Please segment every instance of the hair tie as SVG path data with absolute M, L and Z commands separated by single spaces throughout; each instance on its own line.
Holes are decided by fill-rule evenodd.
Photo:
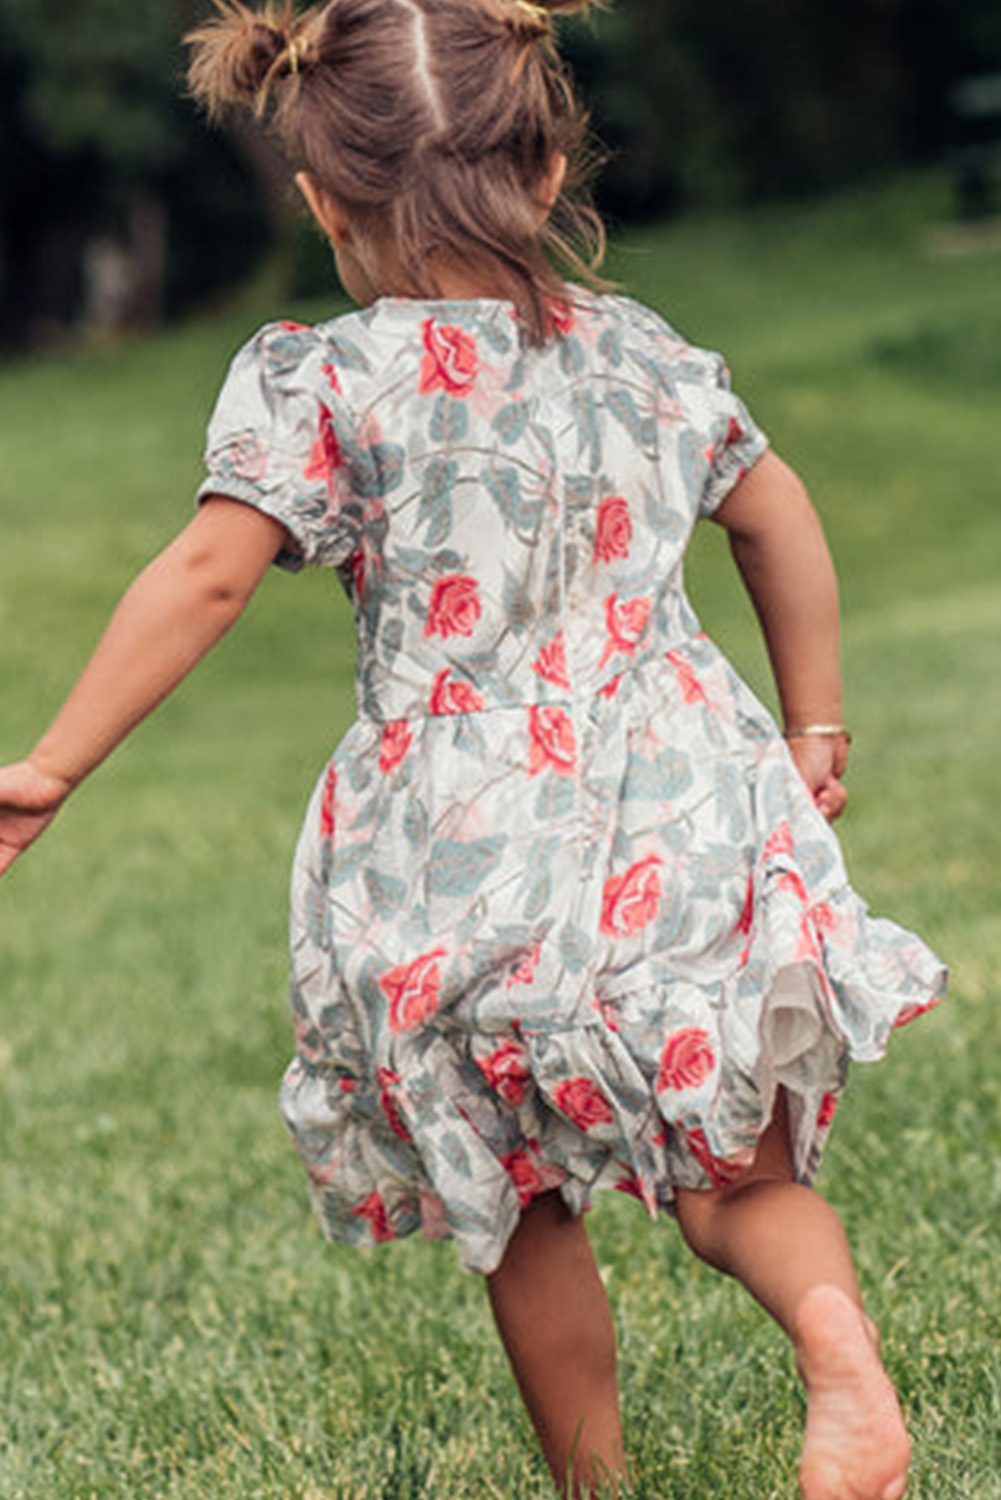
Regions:
M 515 8 L 528 17 L 545 30 L 549 30 L 551 26 L 551 19 L 549 10 L 543 5 L 532 3 L 532 0 L 514 0 Z
M 289 74 L 298 76 L 300 69 L 300 64 L 303 59 L 305 50 L 305 44 L 302 38 L 290 38 L 288 44 L 288 56 Z

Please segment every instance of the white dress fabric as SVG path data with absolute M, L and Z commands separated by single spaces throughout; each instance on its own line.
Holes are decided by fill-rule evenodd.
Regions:
M 788 1092 L 797 1176 L 812 1180 L 850 1061 L 881 1058 L 893 1028 L 933 1005 L 945 988 L 944 968 L 916 936 L 870 914 L 848 884 L 836 838 L 802 784 L 773 720 L 702 631 L 683 591 L 683 557 L 695 523 L 715 509 L 767 446 L 714 355 L 689 346 L 655 314 L 626 298 L 575 293 L 550 344 L 531 347 L 506 302 L 387 300 L 315 327 L 265 327 L 234 360 L 210 425 L 204 494 L 225 494 L 261 508 L 288 528 L 284 564 L 335 568 L 355 605 L 358 718 L 320 775 L 298 846 L 292 884 L 292 1007 L 300 1046 L 282 1087 L 283 1113 L 304 1160 L 321 1225 L 332 1239 L 369 1244 L 416 1232 L 453 1238 L 468 1270 L 494 1270 L 526 1202 L 553 1188 L 578 1212 L 604 1187 L 635 1194 L 651 1212 L 670 1208 L 676 1188 L 720 1185 L 748 1166 L 781 1086 Z

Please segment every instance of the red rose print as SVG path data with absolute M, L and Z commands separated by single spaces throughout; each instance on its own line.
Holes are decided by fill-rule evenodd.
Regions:
M 386 723 L 383 729 L 380 748 L 379 767 L 382 772 L 387 774 L 397 768 L 403 760 L 413 738 L 413 732 L 407 720 L 400 719 Z
M 656 915 L 661 893 L 660 879 L 657 868 L 663 863 L 657 855 L 651 855 L 629 867 L 622 875 L 610 877 L 604 884 L 600 928 L 603 933 L 617 937 L 636 933 L 648 924 Z
M 484 699 L 464 680 L 450 680 L 447 668 L 436 676 L 432 688 L 430 700 L 430 713 L 435 716 L 475 712 L 484 708 Z
M 334 495 L 334 473 L 342 464 L 341 449 L 335 433 L 332 414 L 329 409 L 321 404 L 318 435 L 313 445 L 308 463 L 302 472 L 303 478 L 309 480 L 321 479 L 326 483 L 329 494 Z
M 707 696 L 692 666 L 679 651 L 666 652 L 666 660 L 670 662 L 676 673 L 684 702 L 690 704 L 708 701 Z
M 365 586 L 367 570 L 367 562 L 364 548 L 359 548 L 351 556 L 349 560 L 353 587 L 354 598 L 356 602 L 362 599 Z
M 838 1101 L 835 1094 L 828 1092 L 823 1095 L 818 1112 L 816 1123 L 818 1129 L 825 1130 L 829 1128 L 833 1120 L 836 1110 Z
M 785 871 L 778 876 L 776 883 L 778 889 L 790 893 L 802 904 L 806 905 L 808 901 L 808 893 L 801 877 L 796 871 Z
M 379 981 L 379 986 L 390 1002 L 389 1023 L 392 1031 L 399 1032 L 416 1028 L 438 1009 L 441 980 L 438 960 L 444 956 L 445 950 L 439 948 L 421 956 L 408 964 L 401 965 L 384 974 Z
M 564 336 L 568 336 L 572 331 L 575 325 L 575 319 L 573 309 L 570 304 L 558 299 L 548 299 L 547 307 L 554 329 Z
M 836 931 L 839 925 L 839 920 L 835 911 L 828 903 L 820 902 L 811 907 L 810 916 L 817 931 L 823 933 L 832 933 Z
M 504 1039 L 490 1056 L 476 1061 L 489 1086 L 503 1100 L 510 1105 L 517 1107 L 524 1101 L 526 1085 L 530 1077 L 528 1055 L 524 1045 L 513 1038 Z
M 541 955 L 542 944 L 539 940 L 527 951 L 509 975 L 506 981 L 505 988 L 510 989 L 516 986 L 531 983 Z
M 280 320 L 279 327 L 286 332 L 299 332 L 308 330 L 308 325 L 292 320 Z
M 800 935 L 792 956 L 792 962 L 797 963 L 809 961 L 820 962 L 820 950 L 816 935 L 807 915 L 803 916 L 800 927 Z M 824 982 L 824 976 L 820 975 L 821 981 Z
M 320 826 L 321 836 L 328 839 L 333 837 L 335 829 L 335 812 L 337 777 L 335 766 L 332 761 L 327 769 L 321 801 L 320 814 Z
M 606 619 L 607 639 L 600 665 L 604 665 L 607 660 L 617 652 L 628 655 L 633 653 L 647 625 L 651 609 L 651 601 L 643 596 L 624 600 L 614 593 L 606 598 Z
M 685 1134 L 685 1141 L 689 1150 L 715 1187 L 727 1186 L 738 1178 L 743 1170 L 741 1166 L 723 1161 L 713 1155 L 710 1149 L 704 1131 L 700 1129 L 690 1129 Z
M 777 827 L 766 843 L 763 852 L 763 857 L 767 859 L 779 855 L 791 855 L 793 851 L 793 841 L 789 824 L 783 821 Z
M 745 900 L 741 914 L 736 927 L 736 932 L 748 939 L 739 956 L 738 961 L 741 967 L 745 966 L 749 961 L 752 944 L 751 935 L 754 923 L 754 879 L 752 874 L 748 878 Z
M 738 921 L 736 930 L 743 935 L 749 935 L 753 924 L 754 908 L 754 885 L 753 874 L 748 879 L 744 904 L 741 915 Z
M 261 479 L 267 470 L 268 464 L 268 453 L 266 448 L 253 434 L 247 434 L 234 440 L 229 449 L 229 460 L 235 475 L 252 483 Z
M 710 1036 L 705 1030 L 695 1027 L 686 1027 L 669 1036 L 662 1051 L 656 1086 L 657 1091 L 682 1091 L 699 1087 L 711 1074 L 715 1066 L 715 1059 Z
M 422 324 L 423 341 L 425 350 L 419 378 L 419 390 L 424 395 L 439 389 L 460 398 L 469 394 L 475 382 L 478 364 L 475 340 L 458 327 L 438 324 L 434 319 L 428 319 Z
M 380 1092 L 380 1103 L 388 1123 L 394 1134 L 404 1142 L 410 1143 L 412 1138 L 404 1122 L 391 1088 L 400 1082 L 399 1075 L 385 1068 L 379 1068 L 377 1074 L 377 1081 Z
M 623 497 L 611 496 L 601 501 L 598 511 L 594 547 L 594 561 L 606 563 L 616 558 L 628 558 L 632 536 L 632 525 L 627 502 Z
M 315 1188 L 322 1189 L 328 1187 L 341 1173 L 343 1165 L 339 1155 L 322 1161 L 305 1161 L 305 1168 L 309 1181 Z
M 566 711 L 559 707 L 542 707 L 534 705 L 529 708 L 529 721 L 530 741 L 528 767 L 529 775 L 533 776 L 547 768 L 564 775 L 572 775 L 576 765 L 576 746 L 572 721 Z
M 594 1001 L 594 1005 L 606 1026 L 615 1033 L 620 1031 L 620 1018 L 619 1011 L 613 999 L 598 996 Z
M 907 1005 L 902 1008 L 893 1024 L 895 1029 L 906 1025 L 919 1016 L 928 1012 L 937 1005 L 938 999 L 936 998 L 924 1003 L 914 1003 Z
M 736 418 L 731 418 L 729 422 L 726 441 L 728 446 L 740 441 L 744 435 L 742 427 Z
M 562 1081 L 553 1089 L 553 1100 L 557 1108 L 564 1114 L 582 1131 L 586 1131 L 596 1125 L 611 1123 L 614 1117 L 610 1102 L 592 1081 L 582 1076 Z
M 643 1203 L 647 1201 L 638 1175 L 631 1169 L 625 1169 L 624 1174 L 614 1184 L 615 1190 L 625 1193 L 636 1198 Z
M 620 673 L 611 679 L 599 689 L 599 695 L 607 699 L 610 699 L 616 696 L 622 681 L 622 674 Z
M 438 579 L 433 586 L 424 632 L 425 636 L 438 635 L 445 638 L 455 635 L 471 636 L 481 615 L 481 606 L 477 581 L 468 575 L 454 574 Z
M 353 1216 L 366 1219 L 369 1223 L 374 1241 L 381 1243 L 394 1239 L 396 1235 L 389 1224 L 384 1203 L 377 1191 L 373 1191 L 368 1197 L 350 1211 Z
M 517 1193 L 520 1205 L 524 1207 L 538 1194 L 545 1191 L 546 1185 L 543 1175 L 537 1164 L 525 1150 L 519 1149 L 500 1158 L 501 1163 L 508 1175 Z
M 322 373 L 326 375 L 329 385 L 334 392 L 339 395 L 343 394 L 338 375 L 333 365 L 328 362 L 321 366 Z
M 556 686 L 566 689 L 570 688 L 563 633 L 561 630 L 549 643 L 540 650 L 531 669 L 546 681 Z

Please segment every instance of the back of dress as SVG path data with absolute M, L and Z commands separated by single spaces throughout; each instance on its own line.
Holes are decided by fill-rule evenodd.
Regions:
M 300 842 L 293 885 L 293 1001 L 302 1045 L 286 1081 L 285 1112 L 310 1169 L 326 1229 L 337 1238 L 387 1237 L 414 1229 L 457 1235 L 467 1265 L 490 1269 L 528 1196 L 556 1184 L 574 1209 L 605 1184 L 636 1192 L 651 1208 L 746 1165 L 781 1084 L 790 1092 L 798 1170 L 809 1177 L 848 1055 L 877 1055 L 900 1012 L 925 1001 L 939 971 L 919 943 L 887 924 L 871 923 L 847 884 L 836 842 L 800 780 L 772 721 L 703 635 L 684 597 L 681 562 L 695 520 L 712 512 L 766 447 L 715 356 L 690 348 L 653 314 L 624 298 L 579 296 L 547 347 L 530 347 L 505 302 L 431 303 L 395 298 L 315 328 L 268 327 L 235 360 L 210 426 L 206 493 L 222 493 L 261 507 L 288 528 L 286 563 L 336 566 L 354 601 L 358 635 L 358 717 L 317 786 Z

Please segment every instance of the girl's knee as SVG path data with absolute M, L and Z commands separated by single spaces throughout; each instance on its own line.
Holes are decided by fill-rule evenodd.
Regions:
M 675 1205 L 679 1226 L 688 1247 L 700 1258 L 721 1269 L 715 1251 L 718 1240 L 719 1213 L 722 1207 L 722 1190 L 717 1189 L 701 1190 L 677 1190 Z
M 779 1154 L 774 1162 L 756 1160 L 754 1165 L 741 1177 L 724 1187 L 701 1190 L 678 1190 L 675 1204 L 678 1221 L 685 1241 L 695 1254 L 718 1270 L 726 1272 L 730 1269 L 732 1226 L 735 1218 L 743 1217 L 738 1211 L 745 1203 L 750 1209 L 763 1192 L 771 1198 L 778 1190 L 783 1196 L 790 1187 L 798 1192 L 790 1164 Z

